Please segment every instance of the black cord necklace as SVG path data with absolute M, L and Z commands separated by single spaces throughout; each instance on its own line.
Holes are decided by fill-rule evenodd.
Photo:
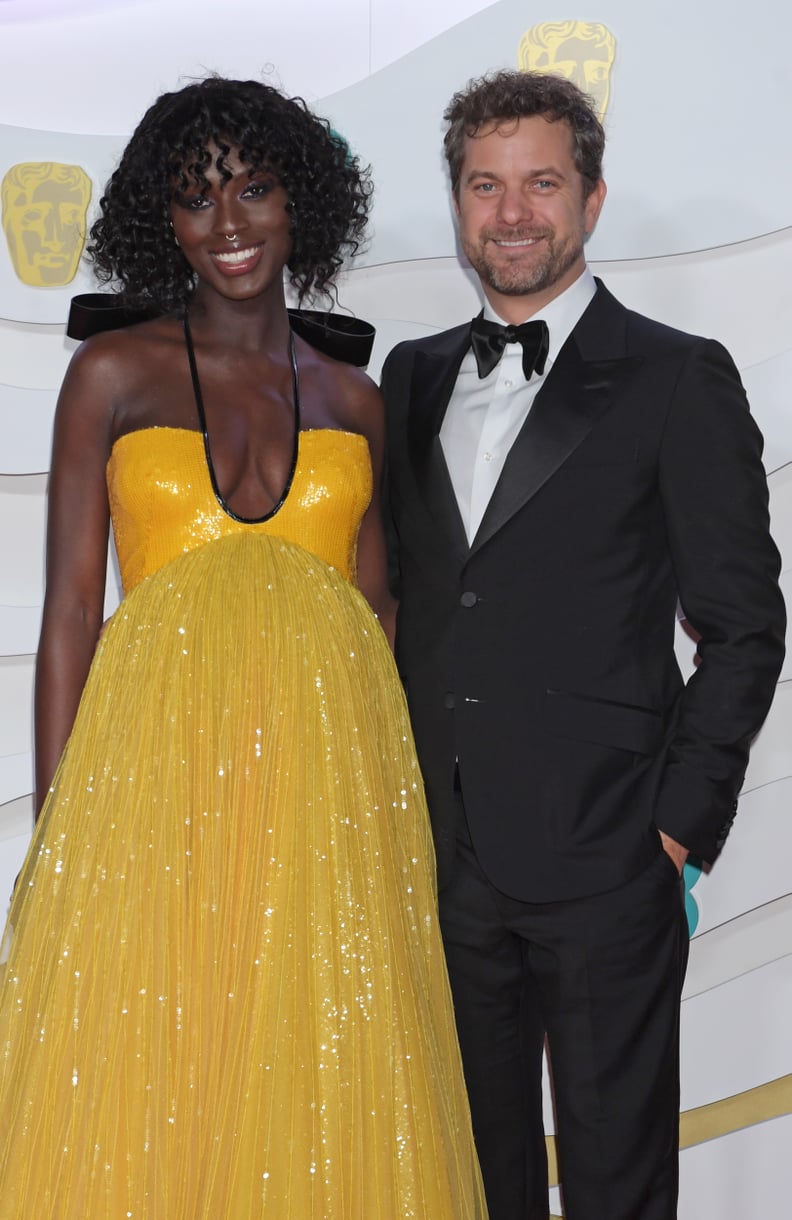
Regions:
M 243 524 L 260 524 L 270 519 L 283 507 L 291 488 L 299 455 L 300 413 L 299 377 L 293 332 L 289 332 L 289 355 L 292 377 L 294 416 L 294 434 L 291 463 L 283 491 L 279 499 L 267 513 L 258 517 L 245 517 L 235 512 L 229 505 L 219 488 L 212 459 L 205 411 L 191 332 L 188 319 L 185 314 L 183 326 L 196 406 L 203 439 L 206 462 L 214 495 L 223 511 L 232 519 Z

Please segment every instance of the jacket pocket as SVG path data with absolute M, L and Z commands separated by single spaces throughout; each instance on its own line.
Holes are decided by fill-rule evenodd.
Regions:
M 664 735 L 664 723 L 661 714 L 651 709 L 558 690 L 547 690 L 545 697 L 545 729 L 556 736 L 647 755 L 655 754 L 661 747 Z

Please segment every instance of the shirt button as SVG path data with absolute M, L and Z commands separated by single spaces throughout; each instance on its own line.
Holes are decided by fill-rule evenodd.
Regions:
M 503 382 L 504 387 L 507 388 L 511 388 L 513 385 L 513 380 L 511 379 L 505 379 Z
M 466 608 L 470 608 L 476 605 L 478 598 L 474 592 L 470 591 L 466 591 L 461 595 L 460 604 Z
M 488 463 L 493 460 L 493 454 L 490 452 L 486 452 L 482 455 L 483 457 L 483 461 Z

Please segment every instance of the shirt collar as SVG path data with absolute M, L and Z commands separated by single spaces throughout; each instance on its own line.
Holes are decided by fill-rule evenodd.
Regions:
M 596 292 L 596 283 L 589 267 L 585 266 L 578 279 L 537 313 L 524 320 L 544 320 L 547 324 L 549 332 L 549 346 L 546 368 L 554 363 L 561 349 Z M 505 320 L 500 317 L 485 297 L 483 316 L 490 321 L 506 325 Z

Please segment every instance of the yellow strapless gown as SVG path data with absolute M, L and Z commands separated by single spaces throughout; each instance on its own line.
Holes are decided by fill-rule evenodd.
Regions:
M 0 1217 L 30 1220 L 249 1220 L 478 1220 L 485 1216 L 436 915 L 430 831 L 404 700 L 383 632 L 353 584 L 356 536 L 372 484 L 367 446 L 361 436 L 326 430 L 302 433 L 296 475 L 284 506 L 267 522 L 243 525 L 225 514 L 213 495 L 199 433 L 157 427 L 118 440 L 107 468 L 113 522 L 126 596 L 99 644 L 78 714 L 11 905 L 0 994 Z

